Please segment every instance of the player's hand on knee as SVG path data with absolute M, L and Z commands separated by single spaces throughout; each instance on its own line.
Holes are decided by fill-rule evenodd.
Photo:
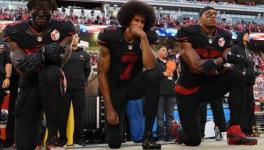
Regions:
M 30 54 L 17 58 L 15 63 L 15 67 L 19 69 L 21 71 L 27 73 L 32 72 L 36 69 L 41 65 L 43 60 L 42 61 L 42 57 L 41 53 L 37 52 L 37 53 Z
M 46 46 L 42 48 L 42 52 L 43 56 L 45 59 L 46 64 L 55 65 L 56 65 L 60 64 L 61 60 L 61 59 L 60 55 L 64 53 L 65 51 L 64 47 L 57 43 L 51 43 L 53 44 L 44 45 Z
M 46 45 L 41 49 L 43 50 L 41 50 L 43 54 L 46 59 L 50 59 L 56 57 L 56 56 L 60 56 L 61 53 L 62 55 L 65 51 L 64 47 L 57 43 L 53 43 Z
M 114 109 L 110 109 L 106 111 L 106 119 L 108 123 L 112 125 L 116 125 L 119 124 L 119 117 L 115 110 Z
M 57 54 L 63 54 L 65 51 L 64 47 L 58 43 L 50 43 L 52 44 L 48 44 L 44 46 L 44 49 L 42 49 L 43 54 L 46 56 Z
M 203 65 L 203 69 L 204 73 L 208 73 L 217 68 L 217 64 L 215 60 L 211 59 L 207 60 Z
M 246 66 L 248 65 L 248 63 L 247 59 L 246 59 L 243 57 L 239 55 L 233 54 L 230 52 L 228 54 L 223 57 L 223 61 L 224 63 L 237 64 L 242 64 Z

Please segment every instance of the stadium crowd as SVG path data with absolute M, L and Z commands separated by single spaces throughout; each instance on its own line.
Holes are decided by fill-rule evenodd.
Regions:
M 228 0 L 227 2 L 230 4 L 241 4 L 254 6 L 257 4 L 253 1 L 250 1 L 240 2 L 236 0 Z M 218 3 L 221 1 L 217 0 L 197 0 L 205 3 Z
M 91 10 L 90 14 L 85 13 L 82 9 L 82 11 L 80 15 L 75 15 L 72 9 L 69 14 L 65 13 L 65 9 L 63 7 L 62 10 L 55 13 L 54 16 L 56 19 L 65 20 L 69 20 L 73 22 L 75 24 L 80 24 L 93 25 L 91 24 L 100 25 L 110 25 L 117 24 L 116 18 L 115 17 L 106 15 L 104 11 L 103 10 L 100 14 L 96 13 L 95 14 L 93 10 Z M 197 18 L 187 17 L 178 16 L 166 14 L 160 14 L 156 21 L 155 26 L 157 27 L 174 28 L 178 29 L 183 26 L 187 26 L 196 24 L 198 23 L 198 19 Z M 264 30 L 264 24 L 261 24 L 254 22 L 247 21 L 245 20 L 235 22 L 221 21 L 218 22 L 218 26 L 227 30 L 237 31 L 238 32 L 242 31 L 246 29 L 252 32 L 263 32 Z M 22 8 L 21 8 L 13 10 L 14 9 L 4 9 L 0 10 L 0 20 L 16 21 L 29 19 L 29 14 L 27 10 Z

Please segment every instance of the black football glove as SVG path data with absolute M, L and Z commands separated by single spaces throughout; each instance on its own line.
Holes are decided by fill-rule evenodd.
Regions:
M 43 61 L 41 52 L 35 52 L 37 53 L 30 54 L 17 58 L 15 63 L 15 67 L 22 71 L 22 72 L 26 73 L 30 73 L 34 71 L 41 65 Z
M 224 68 L 224 64 L 222 62 L 221 64 L 217 64 L 216 68 L 214 69 L 218 70 L 216 71 L 220 73 L 223 72 Z
M 45 59 L 45 63 L 49 65 L 59 65 L 61 63 L 61 59 L 60 54 L 63 54 L 65 51 L 64 47 L 57 43 L 52 43 L 47 45 L 46 45 L 42 48 L 41 52 L 42 51 L 43 56 Z
M 209 73 L 213 70 L 217 68 L 217 63 L 212 59 L 210 59 L 206 61 L 203 65 L 203 72 L 205 73 Z
M 230 53 L 229 53 L 223 57 L 223 63 L 237 64 L 241 64 L 245 66 L 246 67 L 248 66 L 248 62 L 247 59 L 244 58 L 244 57 Z

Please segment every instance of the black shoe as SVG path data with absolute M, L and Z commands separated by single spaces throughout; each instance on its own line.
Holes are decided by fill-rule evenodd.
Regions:
M 83 139 L 83 138 L 79 139 L 74 139 L 74 144 L 79 144 L 77 145 L 85 146 L 86 144 L 84 140 Z
M 0 148 L 3 148 L 3 141 L 4 140 L 0 139 Z
M 164 141 L 165 140 L 164 136 L 159 136 L 157 137 L 153 137 L 151 138 L 155 141 Z
M 64 147 L 67 143 L 68 142 L 67 137 L 59 137 L 59 141 L 58 146 L 60 147 Z
M 60 142 L 58 138 L 55 136 L 51 136 L 53 137 L 49 137 L 46 142 L 46 150 L 65 150 L 65 148 L 61 146 L 60 147 Z
M 46 145 L 49 146 L 47 145 L 55 146 L 59 146 L 59 138 L 55 135 L 53 136 L 48 136 L 47 140 L 46 141 Z
M 109 144 L 107 145 L 111 148 L 109 149 L 120 149 L 121 145 L 121 143 L 119 144 Z
M 175 143 L 178 144 L 182 144 L 183 142 L 184 133 L 182 128 L 180 124 L 174 123 L 172 126 L 171 132 L 171 136 L 175 139 Z
M 14 142 L 12 142 L 8 140 L 6 140 L 5 142 L 4 140 L 2 147 L 5 148 L 11 148 Z
M 172 136 L 168 135 L 166 135 L 164 139 L 164 141 L 168 142 L 171 141 L 172 141 Z
M 142 144 L 142 148 L 145 149 L 161 149 L 161 144 L 155 143 L 157 142 L 145 140 Z

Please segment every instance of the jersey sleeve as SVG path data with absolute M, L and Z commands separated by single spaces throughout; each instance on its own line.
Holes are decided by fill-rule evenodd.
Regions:
M 97 43 L 101 45 L 102 46 L 104 46 L 108 48 L 110 47 L 111 35 L 112 34 L 113 34 L 109 28 L 106 28 L 104 29 L 100 32 L 98 36 Z
M 5 42 L 16 41 L 18 40 L 18 35 L 19 31 L 13 26 L 9 25 L 4 29 L 3 39 Z
M 5 48 L 4 53 L 4 58 L 5 64 L 8 63 L 12 64 L 11 63 L 10 52 L 8 48 Z
M 85 65 L 84 69 L 85 79 L 87 80 L 90 74 L 91 70 L 90 56 L 86 51 L 85 54 Z
M 151 46 L 153 43 L 154 45 L 158 44 L 159 40 L 157 34 L 154 30 L 152 30 L 147 33 L 148 40 Z
M 61 24 L 62 30 L 66 35 L 70 36 L 75 34 L 76 33 L 75 28 L 72 22 L 68 21 L 66 22 L 64 22 Z
M 11 63 L 10 54 L 9 48 L 7 44 L 7 43 L 2 40 L 0 40 L 0 45 L 3 45 L 3 49 L 1 53 L 4 57 L 3 58 L 4 64 L 9 63 Z
M 188 32 L 188 28 L 183 27 L 179 29 L 176 35 L 176 41 L 181 42 L 190 42 L 191 40 L 191 36 L 189 30 Z

